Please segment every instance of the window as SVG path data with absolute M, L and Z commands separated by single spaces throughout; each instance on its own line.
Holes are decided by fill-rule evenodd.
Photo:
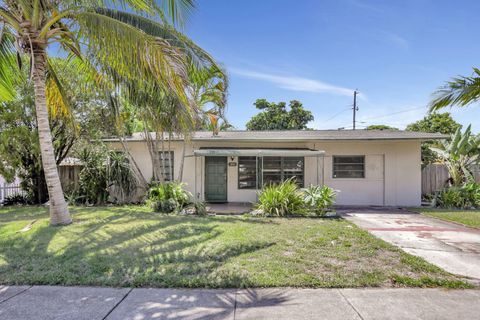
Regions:
M 239 157 L 238 164 L 238 189 L 257 189 L 257 171 L 256 167 L 257 165 L 257 161 L 255 156 L 245 156 L 243 157 Z
M 162 174 L 164 181 L 170 181 L 174 180 L 174 152 L 172 151 L 166 151 L 164 152 L 159 152 L 160 173 Z
M 277 184 L 282 182 L 288 179 L 293 178 L 300 187 L 303 187 L 304 183 L 304 157 L 264 157 L 262 162 L 263 166 L 263 176 L 262 174 L 263 181 L 263 185 L 273 184 Z
M 333 156 L 333 178 L 365 178 L 365 156 Z

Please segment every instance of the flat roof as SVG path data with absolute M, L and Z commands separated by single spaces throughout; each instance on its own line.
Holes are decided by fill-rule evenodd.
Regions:
M 249 131 L 243 130 L 221 131 L 217 135 L 213 135 L 211 131 L 198 131 L 191 134 L 191 141 L 286 141 L 332 140 L 426 140 L 445 139 L 450 137 L 444 134 L 394 130 L 369 130 L 361 129 L 359 130 L 296 130 L 262 131 Z M 145 136 L 142 131 L 125 138 L 128 141 L 145 141 Z M 109 137 L 101 140 L 107 142 L 114 142 L 119 140 L 115 137 Z M 174 135 L 172 140 L 183 140 L 182 135 Z M 152 137 L 155 137 L 155 133 L 152 133 Z

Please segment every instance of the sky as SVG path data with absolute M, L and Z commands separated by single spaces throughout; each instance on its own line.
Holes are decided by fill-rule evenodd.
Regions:
M 435 89 L 454 76 L 472 74 L 472 66 L 480 67 L 480 42 L 475 39 L 480 1 L 470 0 L 334 0 L 198 0 L 196 9 L 188 21 L 183 31 L 225 67 L 229 76 L 229 90 L 227 118 L 238 129 L 244 129 L 247 121 L 258 111 L 253 105 L 255 99 L 264 98 L 273 102 L 300 100 L 305 108 L 313 112 L 315 119 L 309 126 L 318 129 L 352 128 L 352 115 L 353 89 L 359 89 L 357 127 L 361 128 L 373 124 L 384 124 L 401 128 L 423 117 L 427 111 L 427 105 Z M 456 120 L 464 125 L 471 124 L 475 132 L 480 132 L 480 104 L 464 108 L 448 109 Z

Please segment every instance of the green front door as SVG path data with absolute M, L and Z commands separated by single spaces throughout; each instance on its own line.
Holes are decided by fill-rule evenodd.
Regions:
M 227 202 L 227 157 L 205 157 L 205 200 L 209 202 Z

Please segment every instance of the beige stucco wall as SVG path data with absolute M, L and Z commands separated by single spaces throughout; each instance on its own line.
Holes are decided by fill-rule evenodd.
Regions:
M 305 158 L 305 185 L 316 184 L 325 184 L 339 191 L 337 203 L 344 205 L 376 205 L 399 206 L 419 206 L 421 199 L 421 182 L 420 141 L 413 140 L 389 141 L 326 141 L 304 142 L 247 142 L 197 141 L 187 144 L 183 176 L 183 180 L 186 184 L 189 191 L 198 199 L 203 199 L 204 189 L 204 157 L 193 157 L 193 150 L 203 147 L 220 147 L 285 148 L 308 148 L 325 151 L 325 157 L 319 159 L 311 157 Z M 366 163 L 366 176 L 362 179 L 341 179 L 332 177 L 332 155 L 365 155 Z M 255 202 L 257 197 L 255 190 L 240 190 L 237 186 L 238 166 L 228 166 L 227 188 L 229 202 Z M 152 165 L 146 144 L 143 142 L 133 141 L 128 143 L 128 147 L 148 181 L 152 176 Z M 174 166 L 175 178 L 178 178 L 182 152 L 183 142 L 172 142 L 171 147 L 174 152 Z M 109 142 L 110 148 L 121 150 L 120 144 L 113 142 Z M 232 162 L 238 162 L 235 157 Z

